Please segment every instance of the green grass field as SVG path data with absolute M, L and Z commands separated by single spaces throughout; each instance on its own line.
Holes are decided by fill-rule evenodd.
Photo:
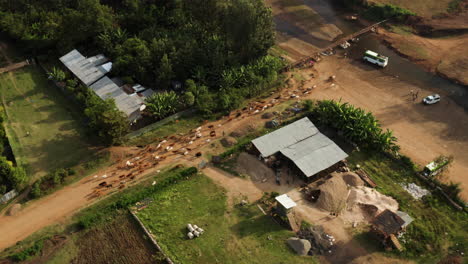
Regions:
M 57 168 L 74 166 L 91 154 L 90 147 L 83 135 L 85 132 L 74 115 L 74 109 L 66 98 L 54 87 L 48 82 L 44 74 L 38 69 L 31 66 L 15 72 L 0 75 L 0 86 L 1 98 L 7 117 L 5 128 L 17 162 L 28 170 L 28 174 L 35 179 Z
M 277 224 L 269 217 L 262 214 L 255 204 L 242 207 L 227 208 L 225 191 L 216 185 L 208 178 L 204 176 L 196 176 L 190 180 L 181 182 L 152 197 L 154 201 L 145 209 L 139 212 L 138 216 L 153 233 L 163 249 L 176 263 L 310 263 L 314 263 L 315 259 L 311 257 L 301 257 L 294 254 L 285 243 L 286 239 L 294 234 Z M 191 240 L 186 239 L 187 231 L 186 227 L 187 223 L 196 224 L 205 229 L 205 233 L 198 238 Z

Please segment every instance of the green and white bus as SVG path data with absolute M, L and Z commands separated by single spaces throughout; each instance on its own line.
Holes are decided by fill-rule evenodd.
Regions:
M 438 162 L 436 161 L 434 161 L 425 166 L 422 172 L 423 176 L 427 177 L 431 177 L 436 175 L 449 163 L 449 159 L 445 159 Z
M 367 50 L 364 55 L 363 58 L 364 60 L 377 65 L 381 67 L 386 67 L 388 63 L 388 57 L 384 56 L 381 55 L 375 52 L 368 50 Z

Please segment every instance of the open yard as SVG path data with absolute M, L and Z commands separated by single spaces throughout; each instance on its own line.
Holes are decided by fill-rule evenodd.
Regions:
M 14 72 L 7 73 L 0 76 L 0 84 L 1 100 L 5 110 L 7 118 L 5 128 L 17 162 L 27 168 L 28 172 L 34 180 L 57 168 L 68 167 L 75 165 L 80 161 L 84 159 L 91 153 L 89 145 L 83 135 L 85 133 L 73 113 L 74 109 L 63 95 L 49 83 L 42 72 L 31 65 L 30 67 Z
M 248 205 L 241 207 L 228 208 L 224 189 L 216 185 L 208 178 L 204 176 L 195 176 L 193 179 L 181 182 L 153 197 L 154 201 L 145 209 L 139 212 L 138 216 L 152 232 L 167 254 L 177 263 L 313 263 L 314 259 L 310 257 L 300 257 L 294 254 L 287 246 L 285 240 L 294 234 L 277 224 L 270 217 L 263 215 L 255 204 Z M 205 233 L 193 240 L 187 239 L 187 223 L 195 224 L 204 229 Z

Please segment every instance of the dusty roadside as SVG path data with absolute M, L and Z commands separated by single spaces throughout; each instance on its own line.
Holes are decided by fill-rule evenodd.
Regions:
M 443 179 L 447 182 L 451 181 L 460 183 L 463 189 L 462 197 L 468 201 L 468 178 L 465 173 L 468 169 L 468 114 L 465 110 L 443 94 L 444 99 L 440 104 L 425 106 L 418 100 L 413 102 L 409 95 L 411 90 L 417 90 L 421 88 L 385 74 L 376 68 L 363 62 L 340 58 L 333 56 L 325 59 L 316 66 L 320 75 L 319 86 L 307 97 L 313 99 L 332 99 L 344 101 L 372 112 L 381 122 L 384 128 L 388 128 L 394 131 L 403 154 L 407 155 L 420 165 L 424 165 L 431 161 L 439 155 L 453 155 L 454 159 L 452 166 Z M 422 89 L 419 94 L 420 98 L 436 91 L 428 89 Z M 336 84 L 333 86 L 325 80 L 332 75 L 336 75 Z M 310 84 L 318 82 L 314 80 Z
M 432 72 L 462 85 L 468 86 L 468 34 L 464 34 L 443 38 L 433 38 L 423 37 L 412 33 L 400 34 L 394 33 L 380 28 L 379 33 L 385 43 L 401 55 L 422 66 L 428 71 Z

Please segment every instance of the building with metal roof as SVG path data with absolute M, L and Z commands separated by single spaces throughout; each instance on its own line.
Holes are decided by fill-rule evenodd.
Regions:
M 402 228 L 406 228 L 408 225 L 414 221 L 414 219 L 405 212 L 401 211 L 396 211 L 396 213 L 404 222 L 402 226 Z
M 263 158 L 279 153 L 293 162 L 297 167 L 306 177 L 310 177 L 334 165 L 348 156 L 342 149 L 331 140 L 320 132 L 309 119 L 306 117 L 295 122 L 266 135 L 253 140 L 253 144 Z
M 285 194 L 275 197 L 275 200 L 284 207 L 284 208 L 289 210 L 297 205 L 287 194 Z
M 287 215 L 297 204 L 286 194 L 285 194 L 275 197 L 277 204 L 276 208 L 278 213 L 280 213 L 284 215 Z
M 92 84 L 101 78 L 111 70 L 112 64 L 108 64 L 108 59 L 102 54 L 98 55 L 88 58 L 84 57 L 80 52 L 75 49 L 60 58 L 60 61 L 84 84 L 88 86 Z
M 141 117 L 141 113 L 140 109 L 144 103 L 143 99 L 136 94 L 128 94 L 116 84 L 109 78 L 105 76 L 90 86 L 89 86 L 101 99 L 105 100 L 111 98 L 115 100 L 115 103 L 118 109 L 123 112 L 128 116 L 129 120 L 135 120 Z

